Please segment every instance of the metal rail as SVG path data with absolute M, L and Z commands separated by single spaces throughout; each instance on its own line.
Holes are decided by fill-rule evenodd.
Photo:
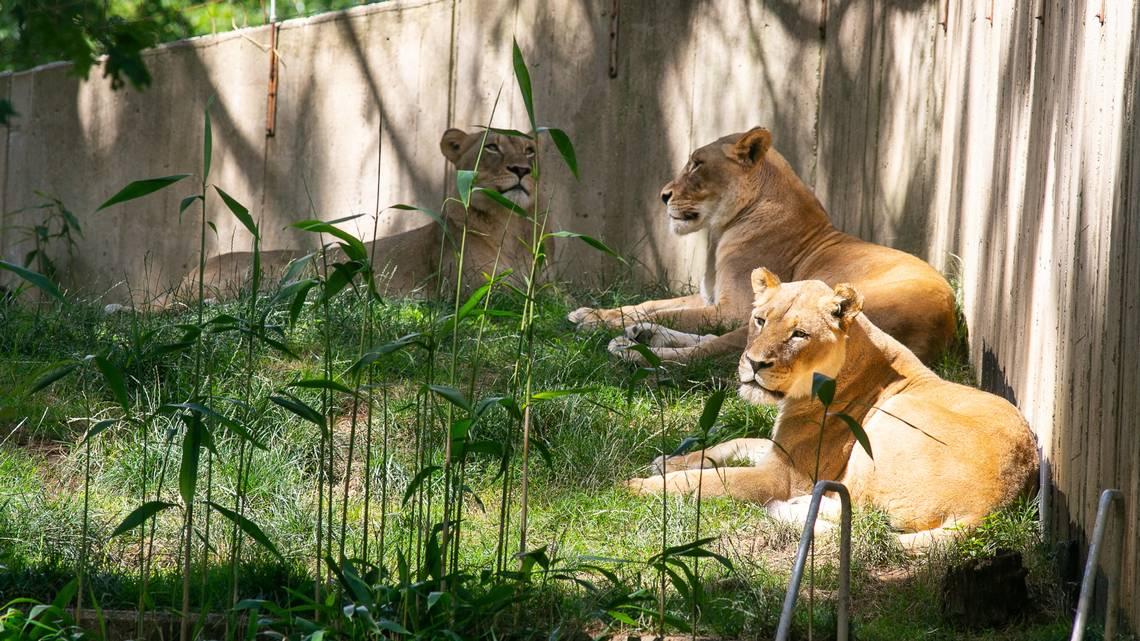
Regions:
M 1123 545 L 1123 495 L 1119 489 L 1106 489 L 1101 493 L 1091 542 L 1085 569 L 1072 634 L 1069 641 L 1083 641 L 1095 588 L 1098 561 L 1100 556 L 1108 520 L 1110 507 L 1116 506 L 1116 521 L 1119 531 L 1119 543 Z M 1115 635 L 1116 623 L 1116 615 L 1121 569 L 1119 562 L 1108 563 L 1106 604 L 1105 609 L 1104 641 L 1112 641 Z
M 790 582 L 785 598 L 775 641 L 785 641 L 789 639 L 793 610 L 798 594 L 810 545 L 814 537 L 814 531 L 823 494 L 829 491 L 835 492 L 839 496 L 841 503 L 840 559 L 837 613 L 837 641 L 847 641 L 849 632 L 848 611 L 850 595 L 851 506 L 849 492 L 843 484 L 833 481 L 818 481 L 814 487 L 806 521 L 797 552 Z

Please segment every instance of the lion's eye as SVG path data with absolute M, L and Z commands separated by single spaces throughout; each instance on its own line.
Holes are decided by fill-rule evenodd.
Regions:
M 535 155 L 535 149 L 532 147 L 527 147 L 525 151 L 526 155 L 529 157 L 534 157 Z
M 703 162 L 699 160 L 693 159 L 690 163 L 690 172 L 694 172 L 698 170 L 703 164 Z
M 758 330 L 762 330 L 765 324 L 765 319 L 758 317 L 754 317 L 754 321 Z
M 500 148 L 495 143 L 489 143 L 485 145 L 484 149 L 489 152 L 497 154 L 501 154 Z
M 809 334 L 801 330 L 798 329 L 793 331 L 792 336 L 794 338 L 801 338 L 799 339 L 808 338 Z

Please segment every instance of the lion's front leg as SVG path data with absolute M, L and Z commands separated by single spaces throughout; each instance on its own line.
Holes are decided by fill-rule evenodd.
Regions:
M 661 342 L 675 337 L 681 346 L 652 346 L 652 338 L 648 349 L 663 362 L 684 364 L 700 358 L 740 352 L 743 348 L 747 338 L 747 328 L 739 328 L 721 336 L 711 335 L 698 335 L 661 328 L 667 332 Z M 648 365 L 643 354 L 630 348 L 639 343 L 628 336 L 632 329 L 648 325 L 659 328 L 662 326 L 645 323 L 636 325 L 624 335 L 616 337 L 609 342 L 608 349 L 611 354 L 624 360 L 642 365 Z
M 639 304 L 611 309 L 602 309 L 583 307 L 570 312 L 566 318 L 580 329 L 589 329 L 599 327 L 618 329 L 647 320 L 654 314 L 666 310 L 682 310 L 706 305 L 701 295 L 690 295 L 676 298 L 647 301 Z
M 630 479 L 625 486 L 637 494 L 658 494 L 662 492 L 679 495 L 692 495 L 699 491 L 702 497 L 727 497 L 759 503 L 766 503 L 772 500 L 782 500 L 788 498 L 790 485 L 787 470 L 776 467 L 732 467 L 728 468 L 705 468 L 673 472 L 660 476 Z
M 769 439 L 743 438 L 729 441 L 696 452 L 670 457 L 661 457 L 654 461 L 655 474 L 647 478 L 633 478 L 625 484 L 635 492 L 643 494 L 665 492 L 677 494 L 689 494 L 700 488 L 703 496 L 726 496 L 764 503 L 773 500 L 784 500 L 789 497 L 793 482 L 799 476 L 785 453 Z

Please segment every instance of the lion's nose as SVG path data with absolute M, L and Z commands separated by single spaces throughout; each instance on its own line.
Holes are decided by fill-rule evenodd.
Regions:
M 531 168 L 526 165 L 512 165 L 508 167 L 509 171 L 517 176 L 520 180 L 531 173 Z
M 767 369 L 773 366 L 774 362 L 770 360 L 759 360 L 761 361 L 754 360 L 750 357 L 746 357 L 754 372 L 757 372 L 764 369 Z
M 664 189 L 661 193 L 661 198 L 664 204 L 668 205 L 672 195 L 672 190 L 668 189 Z

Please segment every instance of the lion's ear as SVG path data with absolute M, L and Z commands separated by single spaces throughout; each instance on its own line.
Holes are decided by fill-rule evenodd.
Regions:
M 759 267 L 751 272 L 751 281 L 754 293 L 759 294 L 771 288 L 774 289 L 782 283 L 776 275 L 764 267 Z
M 750 166 L 757 164 L 764 156 L 772 144 L 772 138 L 770 133 L 767 129 L 760 127 L 755 127 L 743 135 L 733 148 L 732 153 L 735 159 L 742 164 Z
M 861 311 L 863 306 L 863 296 L 852 285 L 845 283 L 840 283 L 834 290 L 835 296 L 832 300 L 831 314 L 838 319 L 841 328 L 846 329 Z
M 444 156 L 453 163 L 457 162 L 462 153 L 468 134 L 460 129 L 451 128 L 444 132 L 440 142 L 440 149 Z

